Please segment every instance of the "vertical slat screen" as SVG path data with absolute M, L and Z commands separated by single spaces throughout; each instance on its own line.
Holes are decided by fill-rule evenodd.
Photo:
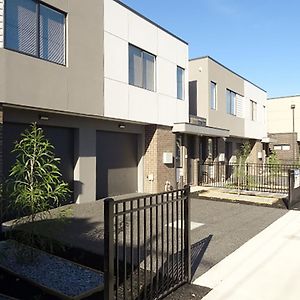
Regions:
M 55 62 L 61 64 L 65 64 L 65 18 L 63 14 L 59 13 L 52 9 L 44 5 L 40 5 L 40 57 L 47 60 Z
M 6 1 L 5 8 L 6 12 L 5 13 L 5 47 L 32 55 L 37 57 L 38 33 L 38 28 L 37 24 L 38 20 L 38 6 L 35 1 L 21 0 L 10 0 Z

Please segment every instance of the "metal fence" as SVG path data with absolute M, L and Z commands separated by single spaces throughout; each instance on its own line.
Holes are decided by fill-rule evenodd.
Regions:
M 219 163 L 209 163 L 200 165 L 199 170 L 200 185 L 230 188 L 253 191 L 258 191 L 282 193 L 288 193 L 289 187 L 289 180 L 288 171 L 296 167 L 295 165 L 277 164 L 256 164 L 252 163 L 236 164 Z
M 142 197 L 116 201 L 109 199 L 105 200 L 105 295 L 105 300 L 120 299 L 161 299 L 167 294 L 191 279 L 190 215 L 189 186 L 183 189 Z

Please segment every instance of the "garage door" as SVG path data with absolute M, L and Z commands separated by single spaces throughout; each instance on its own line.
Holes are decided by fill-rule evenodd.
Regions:
M 98 131 L 97 136 L 97 199 L 103 198 L 109 196 L 113 196 L 137 192 L 137 167 L 138 163 L 137 156 L 137 135 L 133 134 Z
M 71 190 L 73 190 L 73 181 L 74 159 L 74 134 L 73 129 L 67 128 L 45 126 L 41 126 L 43 129 L 46 137 L 51 143 L 55 148 L 54 152 L 56 157 L 59 157 L 61 160 L 60 164 L 60 168 L 62 175 L 63 180 L 69 183 Z M 8 176 L 11 167 L 15 161 L 16 155 L 10 152 L 13 150 L 15 141 L 19 140 L 21 135 L 30 125 L 11 123 L 4 123 L 4 172 L 5 176 Z M 74 196 L 71 196 L 67 202 L 72 202 Z

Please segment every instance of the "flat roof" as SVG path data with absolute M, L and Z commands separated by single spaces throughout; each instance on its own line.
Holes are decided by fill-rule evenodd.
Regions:
M 180 41 L 188 45 L 188 42 L 187 42 L 174 34 L 161 26 L 143 15 L 132 8 L 121 1 L 119 0 L 114 0 L 114 1 L 132 12 L 138 16 L 142 18 L 148 22 L 162 30 L 175 38 Z
M 266 100 L 280 99 L 285 98 L 289 98 L 300 97 L 300 95 L 292 95 L 290 96 L 273 97 L 269 98 Z
M 210 56 L 208 55 L 204 56 L 202 56 L 190 59 L 189 61 L 193 61 L 202 59 L 206 59 L 206 58 L 211 60 L 227 70 L 244 80 L 250 83 L 261 90 L 267 93 L 268 92 L 256 84 L 247 79 L 239 74 L 235 72 L 221 63 L 216 60 Z

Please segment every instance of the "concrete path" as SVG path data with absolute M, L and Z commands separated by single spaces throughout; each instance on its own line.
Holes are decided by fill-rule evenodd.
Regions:
M 254 237 L 203 275 L 196 279 L 194 283 L 203 286 L 214 289 L 202 300 L 283 300 L 296 300 L 300 299 L 300 286 L 298 281 L 300 266 L 300 212 L 296 211 L 290 211 Z

